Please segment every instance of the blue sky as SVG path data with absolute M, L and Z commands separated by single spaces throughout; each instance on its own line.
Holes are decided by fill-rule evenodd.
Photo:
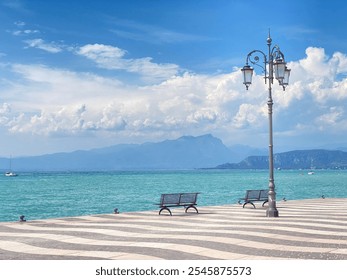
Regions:
M 347 33 L 346 22 L 347 4 L 343 1 L 331 1 L 295 0 L 291 1 L 195 0 L 176 0 L 78 1 L 0 0 L 0 140 L 0 156 L 32 155 L 81 149 L 88 149 L 122 143 L 139 143 L 172 139 L 185 135 L 198 135 L 210 133 L 222 139 L 227 146 L 242 144 L 263 148 L 268 146 L 267 91 L 259 68 L 249 91 L 245 91 L 240 70 L 248 53 L 254 49 L 266 50 L 266 40 L 269 27 L 274 44 L 279 45 L 292 71 L 290 84 L 285 92 L 274 83 L 274 144 L 277 151 L 322 147 L 327 148 L 346 147 L 347 116 Z

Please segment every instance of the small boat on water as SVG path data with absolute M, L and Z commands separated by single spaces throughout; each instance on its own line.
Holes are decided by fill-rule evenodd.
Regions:
M 17 174 L 11 171 L 7 172 L 5 174 L 6 177 L 14 177 L 19 176 Z
M 308 175 L 313 175 L 314 173 L 315 172 L 312 171 L 308 172 Z
M 4 175 L 7 177 L 14 177 L 19 176 L 14 172 L 12 170 L 12 157 L 10 157 L 10 168 L 9 170 L 11 171 L 7 171 Z

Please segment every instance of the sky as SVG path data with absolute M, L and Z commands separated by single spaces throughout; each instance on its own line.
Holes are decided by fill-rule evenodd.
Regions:
M 270 28 L 273 46 L 279 46 L 291 71 L 290 83 L 284 92 L 275 80 L 273 86 L 273 123 L 275 152 L 299 149 L 347 147 L 347 19 L 347 2 L 342 0 L 319 1 L 309 0 L 274 1 L 240 0 L 133 0 L 95 1 L 4 0 L 0 0 L 0 156 L 13 157 L 98 148 L 124 143 L 158 142 L 167 139 L 175 139 L 182 136 L 210 134 L 220 138 L 227 147 L 240 144 L 260 148 L 268 148 L 268 122 L 267 103 L 268 91 L 261 68 L 255 66 L 254 81 L 247 92 L 244 86 L 241 71 L 248 53 L 254 50 L 268 51 L 266 42 Z

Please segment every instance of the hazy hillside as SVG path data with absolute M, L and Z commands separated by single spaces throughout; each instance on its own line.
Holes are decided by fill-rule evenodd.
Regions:
M 13 169 L 17 171 L 34 171 L 38 170 L 43 171 L 91 171 L 141 169 L 189 169 L 207 167 L 213 167 L 220 164 L 233 161 L 232 152 L 223 144 L 221 140 L 209 134 L 197 137 L 186 136 L 173 140 L 168 140 L 156 143 L 132 144 L 125 144 L 104 148 L 85 151 L 77 151 L 69 153 L 60 153 L 31 157 L 14 158 L 12 162 Z M 1 169 L 8 169 L 8 159 L 0 159 Z
M 184 136 L 174 140 L 167 140 L 156 143 L 130 144 L 123 144 L 86 151 L 76 151 L 68 153 L 57 153 L 38 156 L 12 158 L 12 169 L 17 172 L 24 171 L 95 171 L 163 169 L 184 169 L 207 168 L 230 169 L 268 169 L 268 157 L 266 151 L 252 148 L 247 146 L 239 145 L 229 148 L 224 145 L 221 140 L 208 134 L 196 137 Z M 326 168 L 347 168 L 347 152 L 320 149 L 318 150 L 301 150 L 274 154 L 274 168 L 293 169 Z M 0 158 L 0 170 L 8 172 L 9 164 L 9 158 Z
M 274 168 L 291 169 L 309 169 L 313 168 L 322 169 L 347 169 L 347 152 L 341 151 L 335 150 L 337 151 L 324 150 L 318 149 L 320 150 L 303 150 L 293 151 L 282 153 L 274 154 Z M 269 166 L 268 160 L 268 156 L 250 156 L 238 163 L 228 163 L 217 166 L 217 168 L 222 169 L 267 169 Z

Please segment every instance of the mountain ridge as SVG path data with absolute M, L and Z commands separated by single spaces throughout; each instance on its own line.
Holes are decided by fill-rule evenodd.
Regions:
M 12 167 L 15 172 L 46 171 L 107 171 L 130 170 L 161 170 L 204 169 L 268 169 L 268 157 L 266 151 L 262 149 L 257 149 L 242 145 L 236 145 L 234 149 L 229 148 L 219 139 L 209 134 L 198 136 L 183 136 L 173 140 L 166 140 L 159 142 L 147 142 L 140 144 L 121 144 L 88 150 L 78 150 L 71 152 L 62 152 L 37 156 L 19 157 L 12 159 Z M 347 152 L 343 151 L 318 149 L 298 150 L 274 154 L 274 168 L 289 169 L 332 168 L 347 169 Z M 0 158 L 0 170 L 8 172 L 9 158 Z M 244 158 L 240 159 L 244 154 Z
M 221 140 L 209 134 L 198 136 L 185 136 L 172 140 L 165 140 L 157 143 L 149 142 L 141 144 L 122 144 L 85 151 L 79 150 L 68 153 L 58 153 L 27 157 L 14 158 L 13 168 L 19 171 L 99 171 L 151 169 L 191 169 L 209 167 L 213 167 L 224 162 L 230 162 L 232 158 L 232 152 L 225 146 Z M 7 159 L 1 158 L 0 165 L 5 170 Z
M 311 150 L 297 150 L 274 154 L 274 168 L 283 169 L 347 169 L 347 152 L 338 150 L 313 149 Z M 217 166 L 216 169 L 269 169 L 269 161 L 268 156 L 249 156 L 242 161 L 238 163 L 227 163 Z

